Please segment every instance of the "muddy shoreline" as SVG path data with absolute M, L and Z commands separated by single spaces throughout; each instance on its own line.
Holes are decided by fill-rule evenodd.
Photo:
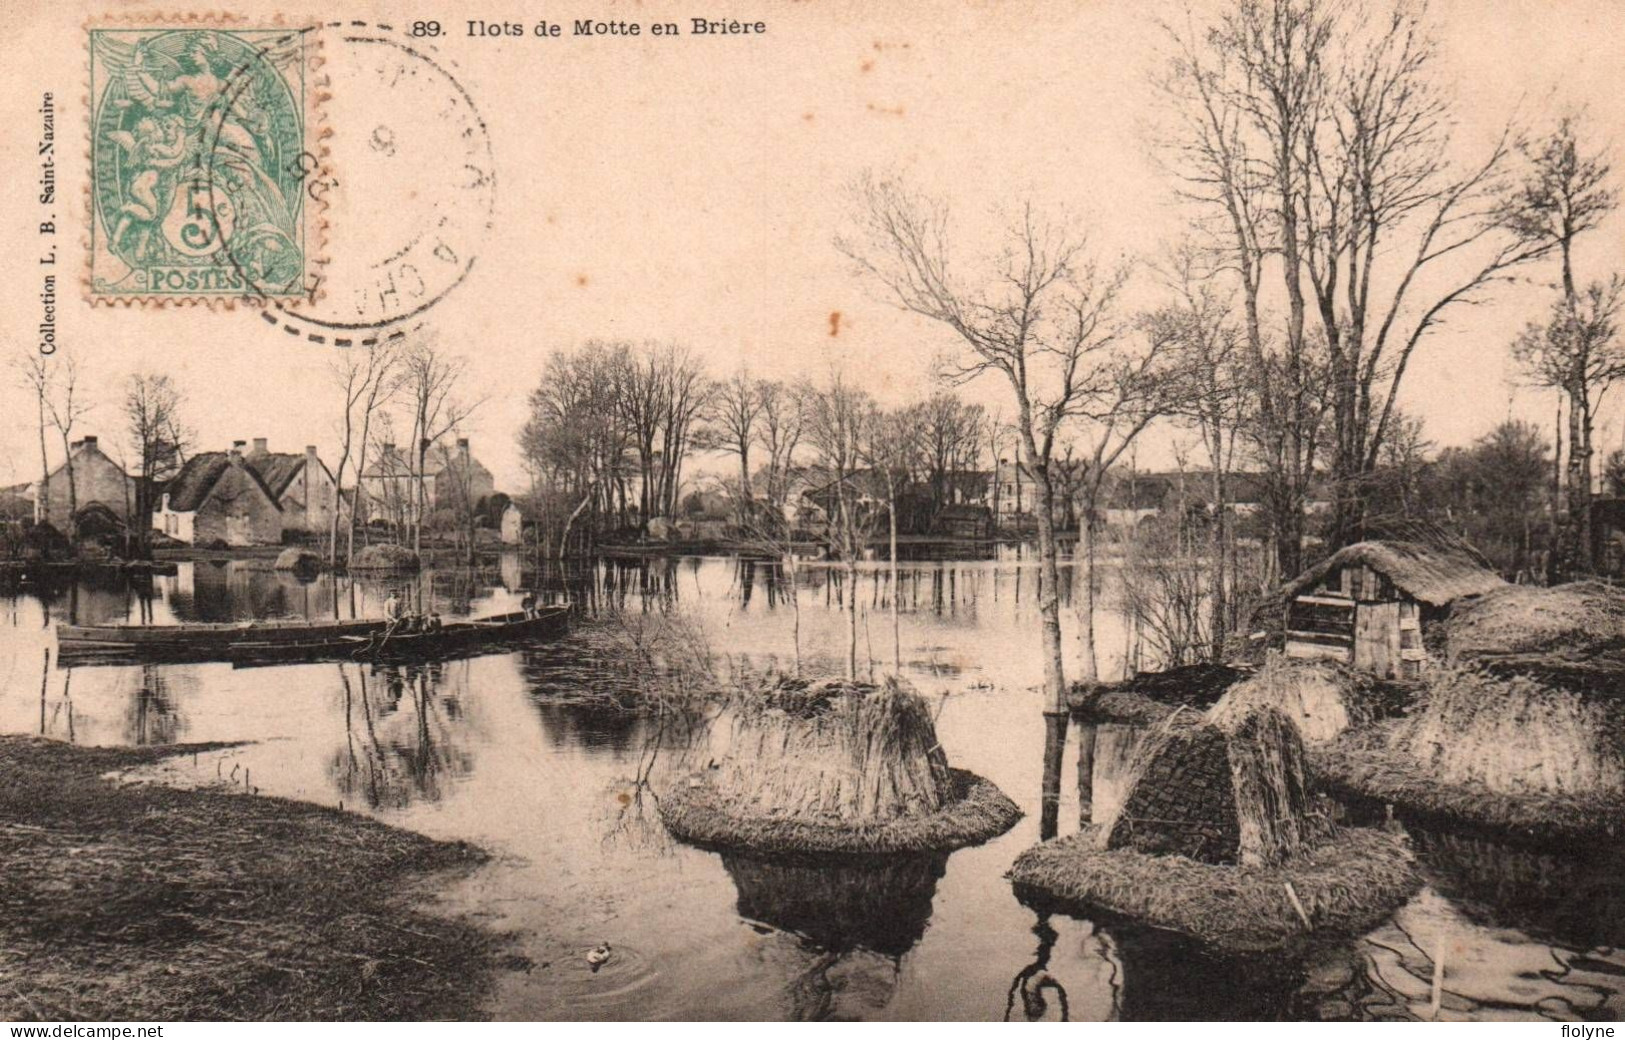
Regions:
M 185 745 L 141 749 L 87 748 L 30 738 L 0 737 L 0 975 L 0 1016 L 10 1020 L 440 1020 L 476 1017 L 500 970 L 522 966 L 510 952 L 508 938 L 469 920 L 427 910 L 437 887 L 486 863 L 485 852 L 467 843 L 437 841 L 340 810 L 283 799 L 211 789 L 182 790 L 155 783 L 117 783 L 105 776 L 219 746 Z

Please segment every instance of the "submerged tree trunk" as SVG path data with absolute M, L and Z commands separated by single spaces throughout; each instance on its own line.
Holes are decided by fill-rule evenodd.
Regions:
M 1074 573 L 1082 587 L 1074 590 L 1078 596 L 1079 634 L 1081 675 L 1080 679 L 1091 691 L 1099 680 L 1098 652 L 1096 642 L 1096 574 L 1097 554 L 1093 495 L 1082 504 L 1078 523 L 1079 539 L 1077 558 L 1074 562 Z
M 896 490 L 894 486 L 890 488 L 889 548 L 891 593 L 890 608 L 894 641 L 894 672 L 901 673 L 899 594 L 898 544 L 897 501 Z

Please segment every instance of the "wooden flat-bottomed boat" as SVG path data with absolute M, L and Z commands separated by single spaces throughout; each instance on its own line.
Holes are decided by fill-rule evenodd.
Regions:
M 379 631 L 366 634 L 340 634 L 307 641 L 243 641 L 230 645 L 229 657 L 235 667 L 319 661 L 409 660 L 501 650 L 520 643 L 562 634 L 568 627 L 568 607 L 541 607 L 528 614 L 522 612 L 446 622 L 433 631 Z
M 73 665 L 159 661 L 221 661 L 330 659 L 372 646 L 378 652 L 393 655 L 442 653 L 506 640 L 553 634 L 567 626 L 567 607 L 558 606 L 483 618 L 445 622 L 437 631 L 409 633 L 400 627 L 385 638 L 390 623 L 383 619 L 305 621 L 291 620 L 164 625 L 57 626 L 59 664 Z

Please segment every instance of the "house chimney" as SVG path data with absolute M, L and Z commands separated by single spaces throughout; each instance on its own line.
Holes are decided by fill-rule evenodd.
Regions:
M 307 445 L 305 449 L 305 454 L 308 460 L 314 461 L 317 457 L 317 447 L 314 445 Z
M 253 454 L 258 455 L 268 454 L 268 438 L 264 437 L 253 438 Z
M 240 457 L 242 455 L 246 442 L 242 440 L 234 440 L 230 452 L 232 456 Z
M 98 439 L 96 435 L 85 435 L 81 442 L 84 447 L 89 448 L 96 448 L 98 443 Z
M 461 458 L 466 461 L 470 455 L 469 443 L 469 439 L 465 437 L 457 439 L 457 445 Z

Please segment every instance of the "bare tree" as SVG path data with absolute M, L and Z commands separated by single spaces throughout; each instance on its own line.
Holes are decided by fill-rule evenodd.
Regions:
M 426 467 L 430 451 L 447 433 L 463 424 L 479 407 L 483 400 L 461 401 L 455 395 L 466 372 L 466 360 L 446 353 L 430 339 L 420 339 L 406 347 L 402 356 L 402 388 L 410 408 L 413 452 L 411 456 L 413 493 L 412 524 L 413 550 L 420 553 L 423 522 L 426 510 Z
M 926 482 L 930 491 L 933 514 L 956 502 L 967 490 L 963 485 L 967 473 L 974 469 L 981 452 L 981 439 L 985 416 L 982 406 L 964 402 L 952 393 L 938 392 L 912 409 Z
M 1079 431 L 1069 437 L 1067 470 L 1076 489 L 1079 550 L 1074 565 L 1075 586 L 1082 585 L 1076 597 L 1083 681 L 1092 687 L 1099 679 L 1096 621 L 1098 594 L 1098 523 L 1102 512 L 1103 494 L 1119 460 L 1154 420 L 1177 410 L 1177 393 L 1183 388 L 1169 376 L 1166 367 L 1167 341 L 1155 336 L 1145 336 L 1140 350 L 1105 353 L 1088 360 L 1089 377 L 1078 397 L 1074 425 Z
M 350 459 L 354 454 L 356 479 L 346 539 L 346 563 L 353 561 L 356 524 L 365 516 L 364 501 L 366 490 L 362 477 L 366 471 L 370 433 L 374 416 L 394 399 L 400 388 L 399 368 L 400 354 L 395 341 L 380 339 L 365 347 L 343 349 L 329 365 L 330 377 L 342 396 L 341 449 L 335 473 L 335 503 L 330 523 L 328 555 L 330 566 L 337 562 L 340 517 L 343 512 L 343 484 Z
M 765 384 L 751 377 L 747 368 L 741 365 L 732 376 L 716 385 L 709 416 L 715 444 L 719 450 L 736 456 L 739 462 L 739 493 L 737 508 L 740 525 L 745 524 L 754 505 L 750 465 L 751 451 L 758 441 L 760 420 L 764 404 Z
M 1202 252 L 1182 247 L 1171 258 L 1169 282 L 1177 301 L 1145 316 L 1146 334 L 1163 344 L 1168 356 L 1168 369 L 1177 384 L 1173 395 L 1177 418 L 1197 429 L 1208 463 L 1208 487 L 1212 510 L 1206 592 L 1209 610 L 1210 657 L 1218 659 L 1231 623 L 1231 577 L 1227 572 L 1232 553 L 1229 482 L 1249 399 L 1244 335 L 1239 324 L 1233 320 L 1233 302 L 1223 283 L 1204 268 Z
M 891 591 L 889 600 L 893 634 L 893 666 L 896 673 L 901 671 L 900 625 L 899 518 L 902 496 L 926 460 L 925 436 L 920 406 L 888 412 L 876 412 L 871 419 L 871 427 L 862 445 L 865 458 L 875 483 L 887 501 L 889 578 Z
M 75 528 L 78 510 L 77 485 L 71 441 L 72 433 L 79 420 L 90 411 L 90 403 L 83 398 L 78 384 L 80 375 L 76 358 L 62 350 L 49 359 L 32 351 L 22 355 L 15 362 L 20 384 L 35 396 L 36 403 L 42 476 L 37 500 L 40 520 L 49 521 L 51 512 L 50 473 L 46 444 L 48 427 L 55 432 L 62 446 L 67 493 L 68 514 L 65 533 L 71 538 L 78 537 Z
M 1452 153 L 1453 110 L 1439 88 L 1436 47 L 1422 6 L 1401 0 L 1376 11 L 1328 0 L 1233 0 L 1212 24 L 1174 29 L 1176 55 L 1167 85 L 1182 115 L 1173 162 L 1190 196 L 1224 212 L 1227 228 L 1220 252 L 1240 273 L 1251 349 L 1264 362 L 1259 294 L 1267 262 L 1276 258 L 1287 302 L 1283 400 L 1271 399 L 1259 410 L 1272 469 L 1280 476 L 1278 550 L 1284 571 L 1298 568 L 1302 509 L 1313 464 L 1315 378 L 1305 312 L 1313 310 L 1329 386 L 1334 545 L 1358 538 L 1365 514 L 1359 488 L 1376 465 L 1408 364 L 1421 341 L 1456 308 L 1484 300 L 1486 291 L 1550 248 L 1500 216 L 1499 203 L 1513 136 L 1506 131 L 1480 160 L 1457 168 L 1445 158 Z
M 137 528 L 136 543 L 143 555 L 150 551 L 153 507 L 152 493 L 157 484 L 179 471 L 190 442 L 190 435 L 178 417 L 184 398 L 168 375 L 143 372 L 131 376 L 126 383 L 123 408 L 130 448 L 138 461 L 139 468 L 132 514 L 126 520 Z
M 819 388 L 807 399 L 806 437 L 815 454 L 816 463 L 828 479 L 835 507 L 830 516 L 830 545 L 837 559 L 844 561 L 846 573 L 846 603 L 849 625 L 848 678 L 857 678 L 857 566 L 867 543 L 869 513 L 863 505 L 857 479 L 876 420 L 876 409 L 868 393 L 846 381 L 839 372 L 834 372 L 827 385 Z
M 805 426 L 805 402 L 809 393 L 805 387 L 769 381 L 757 384 L 760 397 L 759 420 L 762 447 L 766 457 L 764 468 L 766 500 L 775 514 L 784 515 L 797 453 L 802 444 Z
M 34 396 L 37 415 L 37 430 L 41 475 L 36 496 L 37 520 L 50 523 L 50 471 L 47 446 L 48 402 L 52 392 L 51 373 L 46 356 L 30 349 L 13 359 L 12 363 L 19 385 Z
M 1602 150 L 1588 151 L 1581 140 L 1581 120 L 1569 114 L 1543 138 L 1523 145 L 1528 170 L 1503 201 L 1501 219 L 1521 236 L 1556 250 L 1560 261 L 1560 305 L 1542 331 L 1531 327 L 1521 336 L 1515 350 L 1527 371 L 1541 383 L 1563 392 L 1568 403 L 1567 518 L 1561 529 L 1559 557 L 1570 567 L 1592 568 L 1591 506 L 1593 455 L 1591 439 L 1597 379 L 1610 380 L 1614 310 L 1620 293 L 1617 279 L 1608 285 L 1592 284 L 1582 291 L 1577 284 L 1573 253 L 1577 238 L 1593 229 L 1618 206 L 1618 194 L 1611 181 L 1611 166 Z
M 1114 308 L 1122 276 L 1100 272 L 1086 254 L 1083 238 L 1043 219 L 1029 205 L 1015 219 L 1002 250 L 978 284 L 966 284 L 950 273 L 947 208 L 923 198 L 897 182 L 865 176 L 858 185 L 860 232 L 836 243 L 899 307 L 937 322 L 957 336 L 965 351 L 946 374 L 959 383 L 992 372 L 1007 380 L 1016 412 L 1016 431 L 1038 494 L 1037 521 L 1041 580 L 1038 600 L 1043 642 L 1045 713 L 1059 720 L 1063 738 L 1067 710 L 1060 616 L 1057 516 L 1064 504 L 1057 500 L 1052 466 L 1057 445 L 1067 424 L 1084 416 L 1107 380 L 1121 368 Z
M 618 487 L 624 500 L 625 475 L 633 449 L 628 425 L 622 420 L 619 374 L 623 370 L 622 345 L 589 340 L 577 349 L 555 353 L 548 359 L 541 381 L 529 398 L 530 415 L 519 439 L 528 466 L 546 488 L 544 499 L 550 511 L 558 514 L 560 530 L 557 553 L 560 560 L 566 555 L 570 532 L 584 513 L 600 516 L 610 513 Z
M 1567 524 L 1560 555 L 1567 570 L 1591 571 L 1595 565 L 1591 514 L 1595 471 L 1593 440 L 1596 415 L 1608 391 L 1625 377 L 1625 344 L 1619 336 L 1618 322 L 1625 291 L 1625 279 L 1616 276 L 1606 284 L 1592 282 L 1573 299 L 1557 299 L 1545 324 L 1530 323 L 1513 344 L 1513 355 L 1536 384 L 1562 391 L 1568 403 Z

